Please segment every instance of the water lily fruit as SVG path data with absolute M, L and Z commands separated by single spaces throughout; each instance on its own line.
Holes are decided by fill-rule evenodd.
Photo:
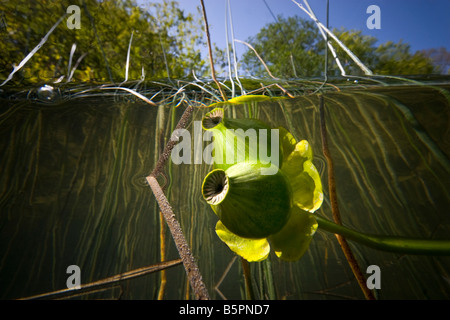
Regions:
M 323 195 L 320 175 L 313 163 L 312 149 L 307 140 L 296 141 L 292 134 L 282 127 L 271 129 L 269 125 L 257 119 L 229 119 L 224 116 L 224 109 L 215 108 L 203 117 L 202 124 L 204 129 L 212 132 L 214 137 L 214 169 L 204 177 L 202 188 L 203 197 L 219 218 L 215 230 L 219 238 L 234 252 L 248 261 L 260 261 L 267 258 L 272 247 L 276 255 L 282 260 L 295 261 L 301 258 L 308 248 L 318 226 L 314 213 L 322 205 Z M 268 137 L 266 148 L 274 161 L 266 162 L 259 152 L 259 143 Z M 234 156 L 230 161 L 225 161 L 230 154 Z M 253 144 L 251 139 L 257 139 L 258 145 Z M 271 133 L 264 137 L 264 132 L 270 132 Z M 270 168 L 270 174 L 264 171 Z
M 230 167 L 226 170 L 220 169 L 213 170 L 205 177 L 202 188 L 203 197 L 212 208 L 226 228 L 237 235 L 246 238 L 264 238 L 279 231 L 288 221 L 291 204 L 291 190 L 283 174 L 278 169 L 276 174 L 266 175 L 261 174 L 261 166 L 256 164 L 240 163 Z

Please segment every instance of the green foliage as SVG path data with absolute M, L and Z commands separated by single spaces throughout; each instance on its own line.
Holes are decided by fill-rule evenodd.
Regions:
M 410 45 L 402 42 L 396 43 L 390 41 L 379 46 L 375 51 L 378 59 L 378 68 L 380 74 L 428 74 L 438 70 L 432 64 L 430 60 L 421 52 L 417 52 L 414 54 L 410 54 Z
M 374 53 L 374 49 L 377 39 L 371 36 L 363 35 L 361 30 L 351 30 L 349 31 L 342 28 L 339 30 L 333 30 L 333 32 L 356 56 L 371 70 L 375 73 L 378 73 L 377 62 L 377 57 Z M 342 65 L 348 74 L 360 74 L 362 73 L 360 69 L 340 46 L 336 45 L 333 43 L 336 53 L 340 60 Z M 337 75 L 341 73 L 337 67 L 335 62 L 329 54 L 330 75 L 334 73 Z
M 424 55 L 426 57 L 432 60 L 434 65 L 436 66 L 441 74 L 450 74 L 450 52 L 449 52 L 443 47 L 439 47 L 441 48 L 434 48 L 425 50 L 421 50 L 420 53 Z
M 325 42 L 314 22 L 307 21 L 297 16 L 286 19 L 279 15 L 277 23 L 268 24 L 254 37 L 250 38 L 248 42 L 254 47 L 274 75 L 283 78 L 291 78 L 323 75 L 324 66 Z M 367 66 L 376 74 L 426 74 L 440 71 L 425 54 L 419 52 L 412 54 L 408 44 L 401 42 L 397 43 L 389 42 L 377 46 L 377 39 L 371 36 L 363 35 L 360 30 L 347 30 L 341 28 L 332 32 Z M 266 77 L 267 73 L 253 52 L 249 50 L 243 55 L 243 67 L 253 75 Z M 350 58 L 337 44 L 333 44 L 341 63 L 348 74 L 361 75 L 361 71 Z M 328 57 L 329 75 L 339 75 L 340 71 L 330 53 Z
M 34 1 L 18 0 L 12 1 L 0 2 L 0 11 L 3 15 L 6 26 L 1 33 L 0 49 L 2 53 L 0 60 L 0 75 L 4 80 L 13 69 L 13 64 L 17 65 L 41 40 L 50 29 L 66 11 L 68 6 L 77 5 L 80 9 L 81 29 L 69 29 L 66 23 L 68 15 L 49 37 L 47 41 L 28 62 L 20 72 L 16 73 L 13 80 L 25 83 L 33 83 L 57 79 L 63 75 L 67 80 L 70 53 L 73 43 L 77 45 L 72 62 L 72 69 L 78 59 L 84 55 L 73 76 L 73 80 L 78 81 L 120 82 L 124 80 L 128 48 L 132 33 L 133 37 L 131 47 L 128 80 L 140 79 L 144 70 L 146 79 L 168 77 L 179 78 L 185 76 L 195 69 L 196 74 L 203 75 L 207 65 L 201 56 L 200 49 L 204 44 L 201 15 L 187 15 L 179 8 L 177 2 L 152 3 L 145 6 L 138 6 L 134 0 L 111 1 L 107 0 L 99 2 L 95 0 L 54 1 L 44 0 Z
M 325 47 L 320 34 L 313 22 L 304 20 L 297 17 L 290 17 L 286 19 L 280 16 L 278 16 L 278 23 L 271 23 L 262 28 L 259 33 L 248 41 L 260 55 L 274 75 L 283 78 L 291 78 L 299 76 L 313 76 L 318 74 L 322 71 L 323 56 Z M 247 51 L 243 57 L 244 69 L 249 70 L 252 75 L 261 75 L 266 76 L 266 72 L 258 59 L 252 51 Z

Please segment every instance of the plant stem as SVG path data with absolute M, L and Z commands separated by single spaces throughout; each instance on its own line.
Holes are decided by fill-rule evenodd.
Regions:
M 159 158 L 157 164 L 152 172 L 146 179 L 150 186 L 156 199 L 173 238 L 178 251 L 182 260 L 191 286 L 197 298 L 202 300 L 209 299 L 209 295 L 207 291 L 196 263 L 185 238 L 180 225 L 176 219 L 171 206 L 159 184 L 155 178 L 161 173 L 163 168 L 170 156 L 172 150 L 179 139 L 172 139 L 174 132 L 172 132 L 171 138 L 165 147 L 163 152 Z M 193 110 L 193 106 L 188 106 L 184 112 L 175 129 L 180 129 L 185 128 Z
M 172 139 L 173 133 L 172 131 L 172 135 L 170 139 L 166 145 L 163 151 L 163 152 L 159 158 L 157 163 L 154 169 L 150 175 L 156 177 L 161 173 L 163 168 L 170 156 L 173 148 L 178 142 L 178 139 Z M 174 131 L 178 129 L 184 129 L 186 126 L 191 115 L 193 111 L 193 106 L 189 105 L 184 112 L 176 127 Z
M 246 295 L 248 300 L 254 300 L 255 298 L 251 278 L 251 274 L 249 262 L 243 258 L 241 258 L 241 260 L 243 271 L 245 281 Z
M 265 275 L 267 286 L 268 296 L 270 300 L 274 300 L 276 299 L 276 295 L 275 286 L 274 284 L 272 270 L 270 256 L 267 260 L 266 258 L 262 263 L 263 263 L 264 276 Z
M 323 95 L 319 95 L 320 105 L 320 115 L 322 143 L 323 153 L 327 161 L 328 167 L 328 180 L 330 199 L 332 210 L 333 219 L 336 224 L 340 225 L 341 221 L 337 198 L 336 187 L 334 172 L 334 167 L 330 152 L 329 153 L 324 111 Z M 336 237 L 347 260 L 353 272 L 353 273 L 359 284 L 367 300 L 374 300 L 375 298 L 371 290 L 366 285 L 366 280 L 351 249 L 346 240 L 342 235 L 336 233 Z
M 166 227 L 163 213 L 159 211 L 160 238 L 160 260 L 165 262 L 166 256 Z M 158 158 L 162 154 L 164 145 L 164 138 L 162 126 L 160 119 L 162 116 L 163 112 L 159 106 L 158 115 L 159 121 L 156 122 L 158 126 L 156 132 L 157 137 L 155 143 L 157 146 L 157 152 Z M 160 286 L 158 291 L 158 295 L 157 300 L 164 300 L 165 289 L 167 281 L 166 272 L 163 270 L 160 274 Z M 161 188 L 165 191 L 165 186 L 167 183 Z M 167 191 L 168 194 L 170 194 L 170 190 Z M 168 188 L 170 189 L 170 184 Z
M 176 219 L 170 204 L 164 194 L 155 177 L 151 175 L 146 178 L 157 200 L 162 213 L 170 230 L 176 246 L 182 260 L 189 280 L 192 288 L 197 298 L 201 300 L 208 300 L 209 296 L 196 263 L 184 236 L 180 225 Z
M 203 0 L 200 0 L 202 8 L 203 16 L 205 24 L 205 31 L 207 39 L 208 48 L 210 61 L 211 69 L 211 74 L 213 79 L 216 84 L 217 85 L 222 97 L 223 101 L 227 101 L 228 100 L 220 84 L 217 80 L 215 75 L 215 71 L 213 57 L 212 49 L 211 45 L 210 36 L 207 18 L 205 6 Z
M 72 288 L 64 289 L 19 299 L 22 300 L 39 299 L 43 299 L 69 297 L 74 295 L 78 295 L 82 293 L 87 294 L 100 287 L 110 286 L 118 283 L 118 282 L 146 275 L 154 272 L 161 271 L 166 269 L 180 264 L 182 259 L 178 259 L 174 260 L 162 262 L 157 264 L 133 270 L 120 274 L 116 275 L 100 280 L 86 284 L 81 285 L 78 289 Z
M 386 251 L 407 254 L 440 255 L 450 255 L 450 240 L 436 240 L 420 239 L 392 236 L 385 236 L 366 234 L 356 231 L 335 223 L 317 215 L 315 215 L 319 229 L 344 236 L 345 238 L 376 249 Z

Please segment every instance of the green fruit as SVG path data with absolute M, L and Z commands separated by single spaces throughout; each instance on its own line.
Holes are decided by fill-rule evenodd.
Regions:
M 257 164 L 240 163 L 230 167 L 226 170 L 216 169 L 207 174 L 203 182 L 202 189 L 203 197 L 211 206 L 225 227 L 235 234 L 245 238 L 264 238 L 279 231 L 286 223 L 289 217 L 291 202 L 291 190 L 283 174 L 276 168 L 276 174 L 268 175 L 261 174 L 261 166 Z

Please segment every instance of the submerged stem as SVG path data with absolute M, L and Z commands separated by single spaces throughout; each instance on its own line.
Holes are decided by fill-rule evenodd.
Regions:
M 270 258 L 266 259 L 262 262 L 263 264 L 264 275 L 265 275 L 267 286 L 268 296 L 270 300 L 275 300 L 276 298 L 276 292 L 273 277 L 271 263 Z
M 182 261 L 180 258 L 175 260 L 161 262 L 157 264 L 133 270 L 100 280 L 86 284 L 81 285 L 79 288 L 69 288 L 36 295 L 23 298 L 19 299 L 21 300 L 42 299 L 59 298 L 57 299 L 70 297 L 72 296 L 91 293 L 95 289 L 116 285 L 120 282 L 149 274 L 155 272 L 159 271 L 163 271 L 166 269 L 180 264 Z
M 385 236 L 366 234 L 356 231 L 335 223 L 317 215 L 315 217 L 318 223 L 318 227 L 323 230 L 344 236 L 345 238 L 376 249 L 386 251 L 407 254 L 430 255 L 450 255 L 450 240 L 439 240 L 419 239 L 394 236 Z
M 255 298 L 253 287 L 251 279 L 251 274 L 249 262 L 246 259 L 242 258 L 241 257 L 241 261 L 244 275 L 246 291 L 246 295 L 248 300 L 254 300 Z
M 196 263 L 184 236 L 180 225 L 176 219 L 173 211 L 159 184 L 154 176 L 151 175 L 146 178 L 157 200 L 162 213 L 170 230 L 176 246 L 184 265 L 188 277 L 197 299 L 204 300 L 208 300 L 209 296 Z
M 169 158 L 172 150 L 178 140 L 171 137 L 170 141 L 168 142 L 158 160 L 157 164 L 152 172 L 146 179 L 151 188 L 170 231 L 185 268 L 189 281 L 197 298 L 201 300 L 209 299 L 209 295 L 197 265 L 184 236 L 180 225 L 176 218 L 171 206 L 156 178 L 162 171 L 164 166 Z M 181 129 L 185 128 L 193 110 L 193 106 L 188 106 L 184 112 L 175 129 Z M 173 131 L 172 136 L 174 135 Z
M 320 123 L 323 153 L 327 161 L 328 167 L 328 180 L 330 199 L 332 210 L 333 219 L 337 225 L 341 225 L 341 219 L 339 211 L 334 173 L 334 167 L 330 152 L 329 153 L 325 119 L 324 114 L 324 109 L 323 96 L 319 95 L 320 105 Z M 358 283 L 367 300 L 374 300 L 375 298 L 371 290 L 366 285 L 365 278 L 353 253 L 345 238 L 341 234 L 336 234 L 336 237 Z

